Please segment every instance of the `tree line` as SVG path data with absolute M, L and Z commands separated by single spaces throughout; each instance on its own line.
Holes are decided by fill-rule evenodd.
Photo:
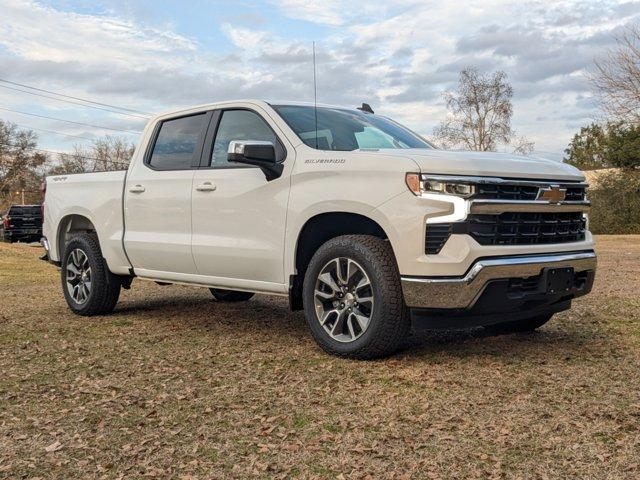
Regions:
M 36 204 L 42 201 L 40 186 L 46 176 L 51 175 L 120 170 L 126 169 L 134 151 L 134 145 L 120 137 L 108 136 L 94 140 L 89 146 L 75 145 L 70 153 L 56 153 L 38 148 L 38 135 L 32 130 L 19 128 L 13 123 L 0 120 L 0 212 L 6 211 L 11 204 L 24 202 Z
M 627 28 L 617 39 L 616 46 L 608 52 L 604 58 L 596 61 L 590 77 L 596 97 L 600 103 L 602 120 L 583 127 L 574 136 L 565 152 L 565 161 L 583 170 L 599 170 L 590 190 L 591 207 L 590 218 L 591 230 L 596 233 L 640 234 L 640 25 Z

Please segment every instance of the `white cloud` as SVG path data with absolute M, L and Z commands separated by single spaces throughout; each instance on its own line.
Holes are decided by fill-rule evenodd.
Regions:
M 305 37 L 304 26 L 312 27 L 317 45 L 319 99 L 323 102 L 356 106 L 365 100 L 378 111 L 391 115 L 425 135 L 445 116 L 441 92 L 455 86 L 459 69 L 472 64 L 486 70 L 505 69 L 515 86 L 514 127 L 537 142 L 540 149 L 561 152 L 578 125 L 595 114 L 584 73 L 595 57 L 612 43 L 612 33 L 621 26 L 640 19 L 640 3 L 609 0 L 525 1 L 442 2 L 435 0 L 356 1 L 334 0 L 268 0 L 282 16 L 316 25 L 301 24 L 302 32 L 296 37 L 280 28 L 277 14 L 247 28 L 240 21 L 216 26 L 229 41 L 225 54 L 171 28 L 150 27 L 142 21 L 132 21 L 123 14 L 93 15 L 66 12 L 31 1 L 0 0 L 0 72 L 11 72 L 12 78 L 76 94 L 126 104 L 152 112 L 174 106 L 241 97 L 304 100 L 312 99 L 311 38 Z
M 94 64 L 102 62 L 121 65 L 134 69 L 144 68 L 146 61 L 159 66 L 172 66 L 177 62 L 186 64 L 189 58 L 197 49 L 197 44 L 193 41 L 175 33 L 149 28 L 143 28 L 128 21 L 112 17 L 90 15 L 59 11 L 32 1 L 8 0 L 0 0 L 0 7 L 3 17 L 0 21 L 0 43 L 10 52 L 27 60 L 60 62 L 75 61 L 84 64 Z
M 371 21 L 372 19 L 386 17 L 391 9 L 419 3 L 417 0 L 399 0 L 384 2 L 373 0 L 348 1 L 342 0 L 271 0 L 279 9 L 282 14 L 286 17 L 318 24 L 333 26 L 341 26 L 355 22 Z
M 337 0 L 280 0 L 275 2 L 281 10 L 284 15 L 292 18 L 311 22 L 337 26 L 345 24 L 344 11 L 344 2 Z

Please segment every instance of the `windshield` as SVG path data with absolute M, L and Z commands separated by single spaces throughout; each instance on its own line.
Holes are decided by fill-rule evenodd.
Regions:
M 321 150 L 348 151 L 360 149 L 391 149 L 434 148 L 428 142 L 406 128 L 387 118 L 361 111 L 326 107 L 317 107 L 317 132 L 316 128 L 316 113 L 313 106 L 304 106 L 276 105 L 272 106 L 304 143 L 310 147 Z

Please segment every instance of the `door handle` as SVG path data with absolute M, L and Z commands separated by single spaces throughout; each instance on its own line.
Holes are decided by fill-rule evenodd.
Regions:
M 132 187 L 129 188 L 129 192 L 134 193 L 142 193 L 145 191 L 145 187 L 139 184 L 137 184 Z
M 196 190 L 199 191 L 205 192 L 210 191 L 215 191 L 217 187 L 213 184 L 210 182 L 205 182 L 196 186 Z

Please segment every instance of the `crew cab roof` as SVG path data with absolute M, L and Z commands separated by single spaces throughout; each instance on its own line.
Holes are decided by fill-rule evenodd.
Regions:
M 204 104 L 166 111 L 154 115 L 153 119 L 180 114 L 186 114 L 196 111 L 200 111 L 231 106 L 238 104 L 250 104 L 263 107 L 272 105 L 301 106 L 314 107 L 314 102 L 288 101 L 269 101 L 254 99 L 238 99 L 236 100 L 231 100 Z M 317 106 L 327 108 L 335 108 L 351 110 L 358 110 L 354 107 L 349 107 L 327 104 L 318 103 Z

